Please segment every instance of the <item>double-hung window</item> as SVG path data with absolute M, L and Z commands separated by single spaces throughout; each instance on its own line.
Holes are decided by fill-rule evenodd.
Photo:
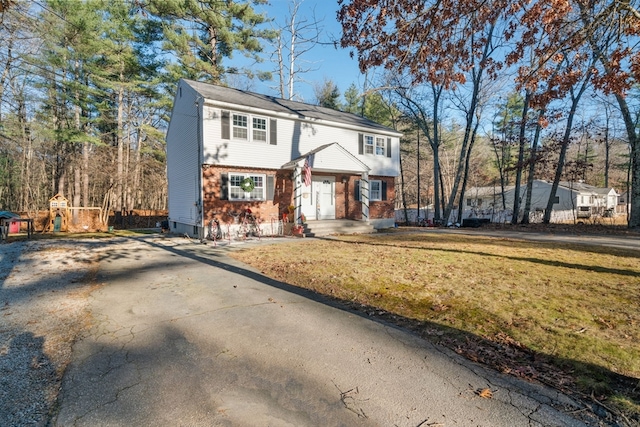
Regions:
M 372 201 L 378 201 L 382 200 L 382 181 L 378 180 L 370 180 L 370 186 L 369 199 Z
M 257 174 L 229 173 L 229 184 L 228 188 L 229 194 L 229 200 L 266 200 L 265 185 L 265 175 Z
M 384 156 L 385 154 L 385 138 L 381 137 L 376 137 L 375 142 L 376 140 L 375 154 Z
M 371 135 L 364 135 L 364 140 L 365 154 L 373 154 L 374 152 L 374 137 Z
M 253 141 L 260 142 L 267 142 L 267 119 L 260 117 L 252 117 L 252 137 Z
M 391 139 L 383 136 L 359 133 L 358 136 L 358 154 L 363 155 L 370 155 L 388 157 L 392 157 L 391 146 Z
M 248 140 L 248 116 L 240 114 L 234 113 L 232 122 L 233 136 L 234 139 L 239 139 Z

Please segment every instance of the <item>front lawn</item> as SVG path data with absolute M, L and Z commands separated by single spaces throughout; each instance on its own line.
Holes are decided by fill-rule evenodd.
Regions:
M 388 234 L 345 236 L 333 239 L 302 239 L 286 244 L 254 247 L 235 252 L 232 256 L 262 271 L 266 276 L 341 300 L 353 308 L 412 329 L 423 336 L 441 343 L 474 360 L 488 364 L 504 372 L 549 384 L 565 390 L 581 393 L 593 400 L 625 412 L 633 420 L 640 421 L 640 251 L 578 245 L 564 245 L 479 236 L 421 232 L 413 234 Z

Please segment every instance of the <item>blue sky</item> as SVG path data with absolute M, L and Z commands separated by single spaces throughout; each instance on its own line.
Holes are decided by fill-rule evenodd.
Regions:
M 336 83 L 342 95 L 353 82 L 361 90 L 364 83 L 364 77 L 358 69 L 357 60 L 350 57 L 349 50 L 343 49 L 338 45 L 337 49 L 331 44 L 324 45 L 317 44 L 301 58 L 310 63 L 317 70 L 301 75 L 308 83 L 295 83 L 295 92 L 300 94 L 305 102 L 314 102 L 313 82 L 321 83 L 326 78 Z M 338 7 L 337 0 L 302 0 L 297 16 L 311 20 L 315 9 L 315 18 L 323 28 L 320 38 L 322 42 L 328 43 L 333 39 L 339 40 L 341 33 L 341 27 L 336 18 Z M 256 6 L 256 12 L 264 11 L 268 17 L 274 19 L 276 27 L 283 26 L 289 14 L 289 8 L 292 0 L 270 0 L 270 5 Z M 261 83 L 257 81 L 250 90 L 265 94 L 279 96 L 279 92 L 269 87 L 277 84 L 277 79 L 274 74 L 275 81 Z M 262 69 L 276 68 L 265 59 L 265 63 L 261 64 Z M 268 54 L 273 48 L 265 44 L 265 58 L 268 58 Z

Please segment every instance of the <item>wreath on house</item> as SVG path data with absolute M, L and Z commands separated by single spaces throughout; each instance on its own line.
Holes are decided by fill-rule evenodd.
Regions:
M 255 187 L 255 182 L 250 177 L 246 177 L 240 184 L 240 188 L 245 192 L 252 192 Z

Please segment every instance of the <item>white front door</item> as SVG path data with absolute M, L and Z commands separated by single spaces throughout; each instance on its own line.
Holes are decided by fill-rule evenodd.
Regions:
M 302 192 L 302 211 L 307 220 L 314 220 L 335 219 L 335 177 L 329 176 L 312 176 L 312 184 L 309 188 L 303 185 Z

